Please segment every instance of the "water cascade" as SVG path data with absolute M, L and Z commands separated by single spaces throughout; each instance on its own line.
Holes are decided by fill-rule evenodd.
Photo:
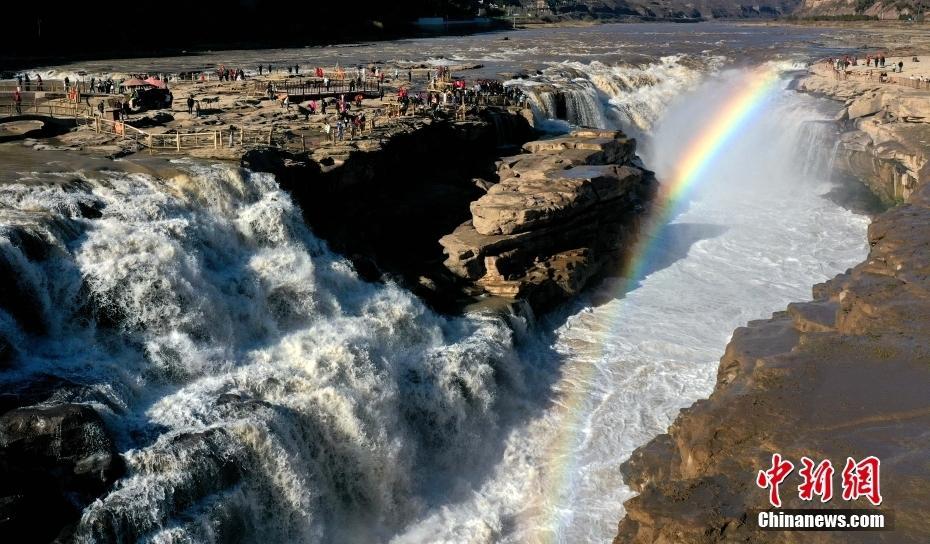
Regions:
M 493 442 L 523 394 L 521 363 L 512 346 L 512 329 L 497 318 L 478 316 L 448 320 L 431 312 L 413 296 L 392 284 L 370 284 L 359 280 L 347 261 L 332 253 L 305 228 L 299 211 L 271 177 L 220 166 L 178 164 L 181 173 L 165 178 L 116 171 L 62 173 L 49 185 L 27 180 L 0 188 L 5 224 L 0 247 L 37 311 L 33 325 L 0 310 L 3 337 L 14 339 L 21 353 L 16 366 L 0 375 L 6 392 L 48 376 L 71 385 L 59 387 L 54 400 L 88 403 L 102 413 L 126 458 L 127 474 L 113 490 L 85 509 L 76 530 L 77 542 L 332 542 L 383 540 L 423 512 L 437 495 L 453 495 L 461 480 L 496 460 Z M 44 256 L 28 255 L 23 232 L 45 247 Z
M 609 282 L 585 300 L 551 318 L 555 331 L 553 345 L 562 358 L 558 379 L 551 389 L 556 403 L 523 428 L 513 433 L 493 479 L 481 486 L 472 499 L 436 511 L 395 541 L 412 544 L 428 534 L 434 541 L 538 543 L 609 542 L 615 535 L 623 501 L 631 497 L 618 468 L 635 448 L 664 432 L 679 410 L 711 392 L 716 375 L 717 363 L 733 330 L 750 320 L 766 317 L 793 301 L 809 299 L 811 286 L 860 261 L 867 250 L 864 233 L 868 221 L 821 196 L 832 188 L 829 181 L 835 129 L 825 121 L 833 116 L 821 101 L 785 90 L 788 80 L 784 77 L 750 99 L 746 115 L 724 141 L 710 142 L 720 150 L 707 160 L 689 191 L 669 203 L 677 206 L 668 223 L 656 232 L 636 278 Z M 656 170 L 660 183 L 674 177 L 679 163 L 701 145 L 704 130 L 715 125 L 748 79 L 744 70 L 726 70 L 670 100 L 649 130 L 650 144 L 644 151 L 644 161 Z

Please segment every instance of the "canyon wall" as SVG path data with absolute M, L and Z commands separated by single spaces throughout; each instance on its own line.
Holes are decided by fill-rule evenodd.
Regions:
M 853 74 L 846 79 L 838 79 L 828 65 L 821 63 L 812 67 L 811 74 L 798 81 L 798 89 L 844 103 L 837 119 L 843 132 L 834 165 L 839 171 L 862 180 L 887 206 L 905 202 L 916 188 L 919 182 L 930 177 L 930 104 L 927 91 L 902 85 L 878 82 L 876 73 L 874 80 Z
M 301 205 L 307 223 L 336 250 L 350 258 L 362 276 L 372 281 L 387 277 L 398 280 L 440 310 L 454 313 L 472 306 L 500 310 L 525 301 L 535 311 L 545 310 L 573 296 L 598 279 L 619 271 L 624 253 L 657 186 L 653 174 L 643 169 L 635 153 L 635 141 L 618 131 L 580 130 L 562 137 L 526 142 L 533 134 L 526 112 L 489 112 L 484 120 L 473 122 L 434 122 L 419 120 L 400 125 L 388 138 L 362 149 L 353 144 L 327 149 L 324 154 L 297 155 L 267 150 L 248 153 L 241 163 L 252 170 L 272 172 Z
M 682 411 L 667 432 L 636 451 L 622 469 L 627 483 L 640 494 L 625 503 L 626 516 L 620 523 L 615 543 L 808 542 L 927 542 L 930 538 L 925 510 L 930 501 L 930 346 L 930 202 L 927 162 L 927 98 L 904 87 L 833 79 L 830 73 L 816 71 L 800 83 L 801 89 L 845 102 L 838 120 L 845 130 L 838 152 L 838 167 L 858 177 L 888 204 L 899 204 L 876 218 L 868 230 L 870 254 L 862 264 L 813 288 L 812 301 L 788 305 L 787 310 L 737 329 L 721 360 L 714 394 Z M 836 489 L 847 456 L 858 460 L 871 455 L 881 458 L 882 509 L 894 512 L 893 532 L 761 532 L 750 510 L 769 508 L 767 491 L 756 486 L 756 472 L 770 468 L 773 452 L 799 464 L 801 456 L 834 462 Z M 801 501 L 795 488 L 799 480 L 795 471 L 782 486 L 783 508 L 874 508 L 867 500 L 845 501 L 838 497 L 825 504 Z
M 499 181 L 489 187 L 487 193 L 470 204 L 471 217 L 439 241 L 447 256 L 445 264 L 452 272 L 493 296 L 526 300 L 536 310 L 549 308 L 574 296 L 591 283 L 607 274 L 620 272 L 625 251 L 632 245 L 639 222 L 658 186 L 652 173 L 641 168 L 635 156 L 635 141 L 618 131 L 583 129 L 562 137 L 526 143 L 523 147 L 526 153 L 502 159 L 496 175 Z

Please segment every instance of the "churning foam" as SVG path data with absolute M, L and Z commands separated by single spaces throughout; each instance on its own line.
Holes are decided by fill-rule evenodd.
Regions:
M 304 226 L 299 211 L 271 177 L 228 168 L 181 164 L 186 173 L 166 180 L 122 172 L 62 173 L 59 185 L 0 185 L 3 222 L 0 249 L 29 289 L 52 335 L 33 337 L 0 311 L 1 331 L 23 347 L 24 364 L 0 376 L 7 384 L 43 371 L 71 380 L 68 400 L 93 403 L 116 429 L 131 472 L 113 491 L 86 509 L 78 529 L 79 542 L 92 542 L 105 533 L 143 542 L 220 542 L 234 534 L 253 541 L 536 542 L 593 542 L 611 539 L 629 493 L 617 467 L 637 447 L 665 430 L 678 409 L 711 391 L 717 360 L 733 328 L 809 295 L 809 286 L 862 259 L 865 221 L 818 197 L 828 176 L 832 139 L 810 99 L 785 94 L 765 73 L 727 72 L 701 85 L 701 72 L 668 60 L 669 76 L 641 88 L 597 64 L 555 68 L 569 75 L 557 85 L 587 85 L 592 91 L 588 120 L 612 127 L 617 120 L 649 128 L 650 144 L 643 157 L 665 183 L 666 202 L 626 280 L 605 284 L 606 304 L 584 303 L 552 319 L 558 329 L 538 347 L 556 356 L 514 350 L 512 334 L 499 320 L 487 317 L 442 319 L 397 286 L 366 284 Z M 5 235 L 16 225 L 38 232 L 53 249 L 45 261 L 32 261 Z M 99 220 L 81 217 L 87 207 L 102 209 Z M 639 75 L 659 78 L 662 63 Z
M 596 61 L 587 62 L 567 61 L 552 65 L 539 75 L 523 80 L 510 80 L 506 84 L 520 86 L 527 94 L 539 121 L 557 118 L 562 101 L 565 109 L 565 120 L 574 125 L 597 127 L 622 127 L 635 133 L 648 132 L 673 99 L 699 85 L 707 73 L 718 69 L 726 59 L 716 56 L 693 57 L 682 55 L 669 55 L 645 65 L 611 65 Z
M 577 543 L 611 541 L 623 512 L 621 503 L 632 495 L 619 473 L 619 465 L 638 447 L 666 429 L 679 409 L 711 392 L 719 357 L 734 328 L 784 307 L 790 301 L 810 298 L 810 286 L 860 261 L 866 250 L 864 232 L 867 221 L 818 196 L 826 191 L 834 135 L 814 100 L 783 91 L 786 82 L 770 66 L 751 71 L 726 71 L 675 100 L 654 127 L 647 163 L 656 167 L 664 199 L 627 267 L 625 278 L 609 283 L 593 298 L 607 303 L 575 309 L 555 332 L 554 347 L 563 360 L 553 387 L 554 405 L 524 429 L 512 434 L 503 460 L 492 478 L 469 500 L 437 511 L 396 541 L 411 544 L 427 533 L 437 542 Z
M 44 373 L 69 380 L 60 394 L 95 405 L 116 432 L 130 472 L 110 493 L 86 508 L 77 529 L 78 543 L 111 539 L 150 542 L 225 542 L 232 533 L 251 541 L 297 542 L 378 541 L 424 513 L 438 495 L 452 495 L 470 476 L 470 471 L 494 463 L 494 449 L 522 392 L 522 364 L 512 347 L 511 330 L 495 317 L 448 319 L 434 314 L 396 284 L 365 284 L 342 258 L 330 252 L 305 226 L 299 210 L 270 176 L 224 167 L 181 164 L 186 173 L 167 180 L 116 171 L 51 175 L 57 185 L 9 184 L 0 186 L 4 223 L 0 247 L 31 294 L 54 335 L 30 335 L 1 311 L 2 334 L 20 338 L 22 364 L 0 376 L 8 386 Z M 30 230 L 51 247 L 48 260 L 31 261 L 9 237 L 15 228 Z M 103 216 L 86 220 L 81 210 L 98 208 Z

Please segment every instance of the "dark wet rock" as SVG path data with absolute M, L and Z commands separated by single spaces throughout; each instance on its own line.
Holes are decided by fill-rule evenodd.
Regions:
M 27 281 L 27 277 L 22 269 L 23 261 L 44 259 L 47 254 L 47 249 L 43 240 L 23 229 L 11 229 L 6 235 L 12 244 L 12 254 L 0 250 L 0 308 L 10 314 L 25 331 L 41 333 L 45 331 L 46 323 L 42 305 L 39 301 L 35 286 Z M 18 251 L 19 255 L 14 254 Z
M 362 139 L 321 148 L 308 153 L 294 154 L 271 149 L 249 151 L 240 163 L 253 171 L 271 172 L 301 207 L 307 224 L 335 250 L 350 258 L 360 276 L 369 281 L 391 277 L 408 287 L 438 310 L 453 312 L 461 307 L 459 298 L 467 298 L 459 279 L 444 268 L 442 247 L 436 241 L 470 217 L 469 205 L 486 192 L 473 181 L 480 177 L 489 186 L 497 182 L 495 164 L 503 146 L 520 146 L 535 135 L 521 111 L 484 111 L 482 119 L 456 122 L 421 118 L 406 118 L 384 127 L 378 138 Z
M 131 126 L 142 129 L 158 126 L 163 126 L 172 121 L 174 121 L 174 117 L 170 114 L 166 112 L 157 112 L 151 115 L 143 117 L 130 123 Z
M 183 469 L 183 477 L 168 481 L 153 479 L 149 492 L 164 495 L 164 504 L 155 512 L 140 511 L 140 505 L 115 494 L 110 494 L 94 507 L 86 512 L 76 535 L 81 542 L 112 543 L 136 542 L 152 531 L 164 526 L 173 517 L 180 517 L 204 498 L 227 490 L 241 481 L 247 461 L 240 450 L 229 446 L 238 442 L 226 429 L 216 428 L 205 431 L 177 435 L 154 447 L 154 452 L 143 466 L 138 467 L 141 474 Z M 223 399 L 220 405 L 234 411 L 241 401 L 232 395 Z M 241 522 L 227 526 L 219 523 L 210 533 L 226 535 Z M 217 541 L 240 542 L 242 534 Z M 248 408 L 248 402 L 241 407 Z
M 16 355 L 16 349 L 10 340 L 1 334 L 0 335 L 0 370 L 9 368 L 12 364 Z
M 114 481 L 124 473 L 124 466 L 100 415 L 87 405 L 65 404 L 54 406 L 38 406 L 13 409 L 0 416 L 0 533 L 12 543 L 49 542 L 79 518 L 81 510 L 111 487 Z

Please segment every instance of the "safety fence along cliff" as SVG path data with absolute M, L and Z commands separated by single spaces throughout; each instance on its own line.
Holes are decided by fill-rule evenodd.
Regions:
M 216 149 L 255 146 L 273 146 L 272 129 L 252 129 L 241 127 L 230 127 L 225 130 L 186 132 L 173 132 L 158 134 L 148 134 L 145 144 L 151 151 L 172 151 L 180 152 L 185 149 L 198 149 L 211 148 Z

